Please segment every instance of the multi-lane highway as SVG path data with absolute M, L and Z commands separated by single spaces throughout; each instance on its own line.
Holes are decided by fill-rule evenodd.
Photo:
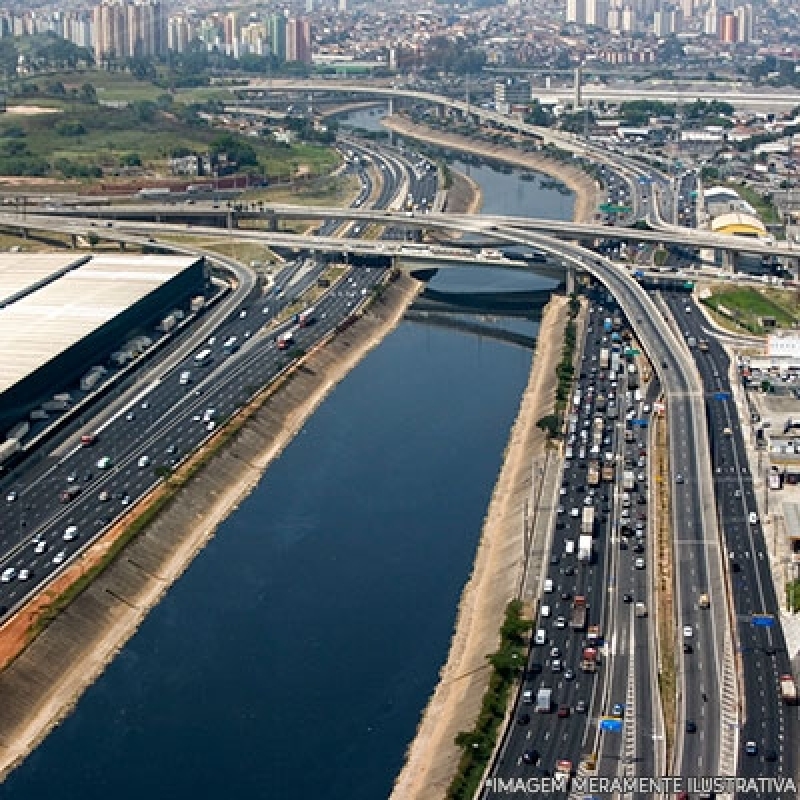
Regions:
M 79 553 L 95 537 L 163 478 L 164 473 L 180 462 L 259 389 L 286 368 L 295 353 L 322 339 L 368 297 L 371 288 L 382 278 L 384 269 L 353 270 L 316 304 L 313 324 L 303 328 L 294 321 L 274 324 L 281 311 L 318 279 L 323 266 L 302 258 L 285 266 L 267 296 L 250 303 L 237 296 L 237 304 L 220 324 L 190 352 L 184 346 L 182 359 L 167 359 L 159 369 L 150 370 L 148 380 L 115 404 L 110 414 L 100 411 L 97 417 L 70 431 L 69 437 L 46 456 L 25 462 L 2 481 L 4 501 L 0 507 L 0 616 L 5 616 Z M 375 154 L 384 171 L 375 204 L 389 204 L 405 191 L 411 180 L 424 180 L 407 158 Z M 278 336 L 291 330 L 294 339 L 286 352 L 279 347 Z M 373 186 L 363 177 L 359 201 L 365 202 Z M 79 439 L 84 432 L 97 438 L 90 446 L 81 446 Z M 206 360 L 196 360 L 200 349 L 210 351 Z M 68 490 L 76 494 L 69 501 L 64 494 Z
M 693 347 L 692 352 L 703 383 L 714 474 L 714 484 L 721 529 L 724 537 L 729 598 L 733 605 L 738 661 L 742 668 L 743 712 L 739 774 L 746 777 L 795 775 L 796 759 L 794 744 L 800 734 L 800 720 L 797 707 L 783 706 L 779 689 L 779 676 L 792 672 L 780 622 L 779 607 L 771 575 L 763 524 L 759 514 L 742 431 L 730 385 L 730 360 L 690 298 L 670 293 L 665 299 L 684 336 L 707 341 L 707 351 Z M 753 615 L 769 615 L 773 621 L 772 627 L 754 626 Z M 747 742 L 755 743 L 756 753 L 746 753 Z

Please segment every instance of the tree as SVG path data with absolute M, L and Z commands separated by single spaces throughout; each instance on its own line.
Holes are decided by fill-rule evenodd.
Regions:
M 0 39 L 0 69 L 4 72 L 7 86 L 9 91 L 13 80 L 17 73 L 17 69 L 19 57 L 19 53 L 14 40 L 12 37 L 4 37 Z
M 93 83 L 86 82 L 81 86 L 80 93 L 80 97 L 82 101 L 88 104 L 97 104 L 97 93 Z
M 559 417 L 555 414 L 549 414 L 539 419 L 537 423 L 537 427 L 544 431 L 550 438 L 554 438 L 558 436 L 560 432 L 560 422 Z

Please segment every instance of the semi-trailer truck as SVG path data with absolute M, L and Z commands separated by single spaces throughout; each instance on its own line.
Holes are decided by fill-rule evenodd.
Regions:
M 592 558 L 592 538 L 591 534 L 582 534 L 579 536 L 578 547 L 578 561 L 587 564 L 591 562 Z
M 588 609 L 585 597 L 581 595 L 577 595 L 574 599 L 571 608 L 569 625 L 572 630 L 581 631 L 585 629 Z

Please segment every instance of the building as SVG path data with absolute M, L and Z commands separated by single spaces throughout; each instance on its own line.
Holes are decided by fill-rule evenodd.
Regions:
M 737 42 L 745 44 L 751 42 L 753 38 L 754 18 L 753 6 L 749 3 L 738 7 L 734 10 L 737 26 Z
M 711 230 L 715 233 L 744 236 L 758 238 L 765 238 L 769 235 L 762 221 L 754 216 L 749 214 L 737 212 L 723 214 L 714 218 L 711 222 Z
M 98 61 L 162 55 L 166 51 L 167 41 L 167 23 L 160 0 L 138 0 L 132 3 L 111 0 L 93 8 L 93 46 L 95 57 Z
M 508 114 L 513 106 L 528 106 L 531 101 L 531 85 L 529 80 L 508 78 L 496 80 L 494 88 L 494 100 L 496 110 L 502 113 Z
M 283 14 L 275 13 L 270 16 L 268 28 L 269 35 L 270 51 L 274 57 L 280 61 L 286 60 L 287 23 L 286 18 Z
M 771 334 L 767 336 L 767 355 L 770 357 L 790 357 L 796 361 L 800 362 L 800 333 L 787 333 Z
M 566 22 L 581 25 L 586 24 L 586 0 L 567 0 L 566 9 Z
M 285 60 L 289 62 L 298 62 L 310 64 L 312 60 L 311 45 L 311 32 L 310 19 L 303 17 L 298 18 L 290 18 L 286 24 L 286 51 Z
M 719 24 L 718 33 L 720 41 L 727 44 L 735 44 L 738 40 L 738 32 L 737 17 L 732 13 L 725 13 L 719 16 Z
M 173 256 L 41 254 L 35 255 L 0 254 L 0 347 L 4 355 L 0 363 L 0 431 L 8 431 L 58 394 L 67 393 L 78 400 L 81 378 L 93 367 L 110 367 L 110 356 L 136 335 L 147 334 L 153 337 L 155 326 L 174 308 L 188 309 L 190 298 L 205 292 L 207 279 L 203 258 Z

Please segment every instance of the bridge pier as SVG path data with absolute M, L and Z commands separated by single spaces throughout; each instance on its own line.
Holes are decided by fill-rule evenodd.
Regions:
M 119 241 L 119 248 L 122 252 L 123 251 L 126 249 L 126 245 L 125 241 Z
M 565 283 L 567 296 L 575 293 L 576 289 L 576 271 L 574 266 L 571 265 L 566 267 L 566 272 Z
M 738 258 L 738 253 L 730 250 L 722 250 L 721 253 L 722 268 L 735 274 Z
M 278 228 L 278 219 L 276 214 L 272 211 L 266 213 L 267 229 L 271 232 L 277 232 Z
M 70 235 L 70 245 L 71 249 L 77 249 L 77 235 L 73 233 L 73 234 Z

